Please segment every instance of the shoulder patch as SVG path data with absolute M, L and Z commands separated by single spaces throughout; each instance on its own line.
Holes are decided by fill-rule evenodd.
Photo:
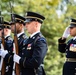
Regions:
M 21 36 L 25 39 L 26 37 L 27 39 L 26 35 Z
M 47 41 L 43 38 L 39 38 L 38 40 Z
M 8 37 L 8 40 L 14 41 L 13 40 L 11 37 Z

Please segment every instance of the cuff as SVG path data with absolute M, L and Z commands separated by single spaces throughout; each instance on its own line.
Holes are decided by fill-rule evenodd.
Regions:
M 66 38 L 62 38 L 62 37 L 58 39 L 58 42 L 59 44 L 64 43 L 66 42 Z

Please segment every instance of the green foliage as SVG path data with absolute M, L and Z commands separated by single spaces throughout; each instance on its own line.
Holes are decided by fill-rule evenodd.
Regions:
M 47 74 L 48 75 L 62 75 L 62 69 L 65 58 L 65 55 L 58 52 L 58 38 L 62 36 L 62 32 L 63 33 L 65 28 L 70 24 L 70 19 L 71 17 L 76 18 L 76 2 L 73 1 L 75 0 L 73 0 L 4 0 L 0 1 L 0 3 L 2 11 L 2 15 L 3 15 L 5 20 L 10 20 L 10 12 L 11 12 L 9 1 L 11 1 L 11 2 L 13 6 L 13 12 L 19 14 L 23 16 L 25 16 L 26 11 L 34 11 L 39 13 L 45 16 L 46 18 L 42 26 L 41 30 L 44 36 L 46 37 L 48 45 L 48 51 L 46 57 L 44 61 L 45 67 L 44 65 L 45 69 L 45 70 Z M 57 13 L 57 10 L 61 11 L 61 13 Z M 66 10 L 64 8 L 65 6 Z M 60 14 L 59 16 L 57 15 Z

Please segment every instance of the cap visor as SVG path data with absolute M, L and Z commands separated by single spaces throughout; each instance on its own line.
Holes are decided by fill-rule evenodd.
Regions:
M 69 28 L 71 28 L 76 27 L 75 25 L 70 25 Z

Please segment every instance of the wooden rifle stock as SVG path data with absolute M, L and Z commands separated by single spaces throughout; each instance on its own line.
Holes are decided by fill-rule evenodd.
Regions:
M 5 69 L 6 71 L 5 67 L 5 63 L 3 59 L 2 70 L 1 71 L 1 75 L 4 75 L 5 73 Z M 2 44 L 4 48 L 5 42 L 5 41 L 3 37 L 2 38 Z
M 14 35 L 14 41 L 16 50 L 15 48 L 16 52 L 17 56 L 19 54 L 18 47 L 18 42 L 17 37 L 18 36 Z M 16 67 L 16 75 L 20 75 L 20 69 L 19 64 L 16 63 L 15 65 Z M 16 33 L 15 32 L 15 34 L 16 34 Z

